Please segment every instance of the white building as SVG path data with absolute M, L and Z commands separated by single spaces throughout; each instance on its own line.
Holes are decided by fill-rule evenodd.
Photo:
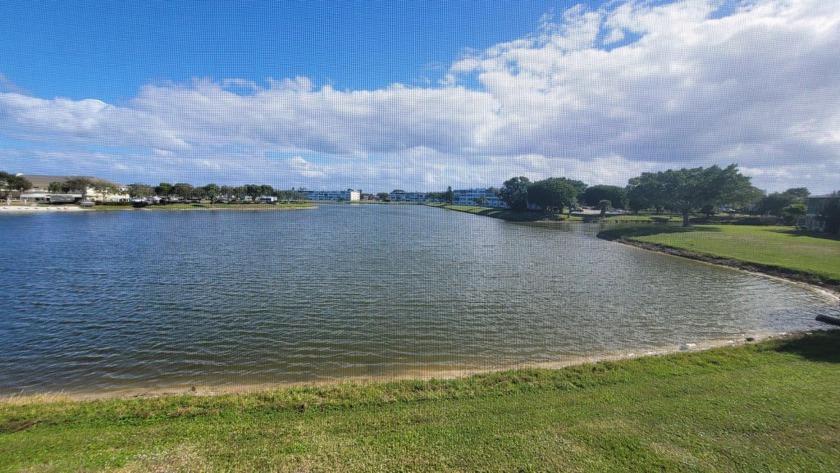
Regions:
M 389 194 L 389 198 L 390 202 L 399 202 L 416 203 L 420 203 L 427 202 L 427 193 L 415 192 L 396 191 Z
M 304 196 L 311 201 L 361 201 L 361 192 L 357 190 L 349 189 L 342 191 L 316 191 L 301 189 L 296 191 L 298 193 Z
M 20 196 L 20 200 L 25 203 L 76 203 L 82 200 L 82 193 L 54 193 L 38 189 L 31 189 L 23 192 Z
M 22 193 L 21 200 L 28 202 L 65 203 L 81 200 L 82 193 L 76 191 L 68 193 L 52 192 L 48 190 L 53 182 L 62 183 L 68 181 L 72 177 L 62 176 L 36 175 L 23 176 L 32 183 L 33 187 Z M 129 202 L 130 198 L 126 188 L 110 181 L 93 177 L 83 177 L 96 184 L 85 190 L 87 200 L 103 203 L 118 202 Z

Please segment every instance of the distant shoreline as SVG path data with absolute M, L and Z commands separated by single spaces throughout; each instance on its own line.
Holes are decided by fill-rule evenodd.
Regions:
M 108 206 L 102 206 L 97 210 L 101 211 L 124 210 L 157 211 L 258 211 L 297 210 L 306 210 L 317 209 L 317 206 L 309 204 L 206 204 L 168 204 L 164 205 L 153 205 L 137 208 L 132 207 L 124 208 L 115 208 L 109 209 Z
M 76 206 L 59 205 L 53 206 L 42 206 L 20 205 L 0 205 L 0 213 L 17 213 L 15 214 L 30 213 L 57 212 L 85 212 L 90 211 L 90 209 L 86 209 Z
M 89 208 L 83 208 L 76 205 L 6 205 L 0 204 L 0 213 L 17 214 L 28 214 L 66 212 L 103 212 L 144 210 L 151 211 L 258 211 L 303 210 L 318 209 L 317 205 L 307 204 L 212 204 L 178 204 L 156 205 L 138 208 L 128 205 L 99 205 Z

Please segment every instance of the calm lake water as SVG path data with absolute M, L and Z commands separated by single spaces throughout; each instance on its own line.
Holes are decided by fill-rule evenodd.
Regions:
M 813 318 L 820 313 L 839 313 L 836 304 L 808 288 L 598 240 L 596 225 L 524 225 L 420 206 L 326 205 L 316 210 L 271 212 L 169 212 L 60 213 L 0 216 L 0 394 L 64 391 L 69 392 L 316 381 L 352 377 L 386 377 L 508 367 L 630 351 L 636 353 L 688 343 L 821 327 Z

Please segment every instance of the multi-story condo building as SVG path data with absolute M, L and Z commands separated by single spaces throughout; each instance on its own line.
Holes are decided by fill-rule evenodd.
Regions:
M 359 201 L 361 197 L 360 191 L 349 189 L 341 191 L 318 191 L 302 189 L 295 191 L 303 195 L 310 201 Z
M 473 189 L 461 189 L 452 191 L 454 195 L 453 204 L 458 205 L 475 205 L 498 208 L 503 208 L 507 206 L 490 188 L 475 188 Z
M 392 202 L 400 202 L 419 203 L 423 203 L 428 201 L 427 193 L 416 192 L 395 191 L 389 194 L 390 200 Z

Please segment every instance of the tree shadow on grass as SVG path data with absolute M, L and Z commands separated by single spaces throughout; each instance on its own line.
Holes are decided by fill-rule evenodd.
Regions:
M 819 331 L 803 336 L 783 341 L 773 349 L 778 352 L 795 354 L 810 361 L 819 362 L 836 363 L 840 363 L 840 329 L 833 329 L 831 330 Z
M 822 239 L 830 240 L 840 242 L 840 235 L 834 235 L 823 233 L 814 232 L 810 232 L 802 230 L 788 229 L 782 230 L 775 230 L 773 231 L 780 234 L 789 235 L 795 237 L 806 237 Z
M 543 220 L 558 220 L 554 215 L 547 212 L 535 211 L 517 211 L 488 208 L 471 212 L 478 215 L 487 216 L 514 222 L 533 222 Z
M 616 240 L 666 234 L 704 232 L 720 232 L 720 229 L 713 227 L 683 227 L 674 225 L 660 224 L 655 224 L 651 225 L 622 227 L 610 229 L 602 231 L 597 236 L 607 240 Z

